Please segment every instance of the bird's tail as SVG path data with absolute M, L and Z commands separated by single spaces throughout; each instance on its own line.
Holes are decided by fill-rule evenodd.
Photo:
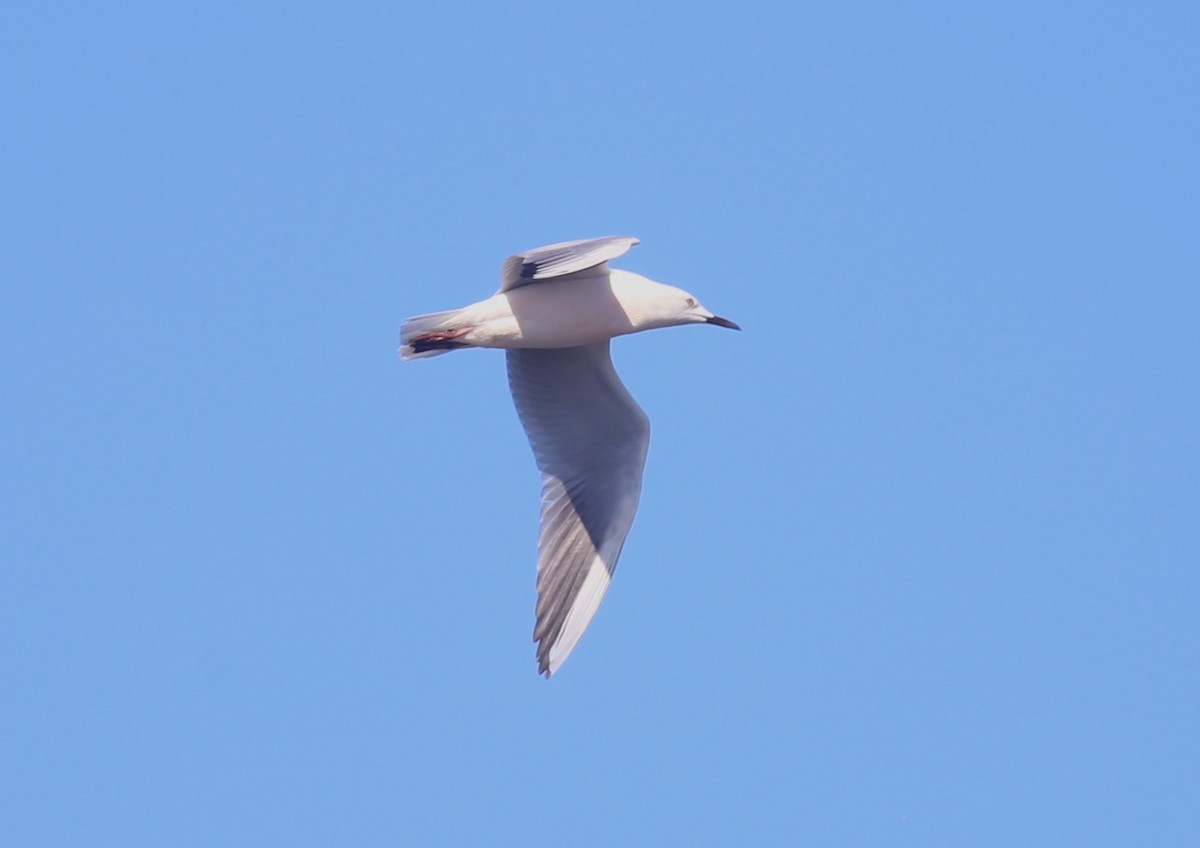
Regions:
M 458 319 L 463 310 L 457 309 L 411 317 L 402 323 L 400 334 L 401 340 L 400 355 L 405 360 L 423 358 L 440 355 L 455 349 L 471 346 L 455 340 L 471 330 L 472 326 L 463 326 Z

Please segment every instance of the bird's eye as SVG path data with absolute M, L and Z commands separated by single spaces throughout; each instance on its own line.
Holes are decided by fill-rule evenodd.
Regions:
M 696 306 L 696 300 L 689 296 L 686 300 L 687 307 L 691 308 Z

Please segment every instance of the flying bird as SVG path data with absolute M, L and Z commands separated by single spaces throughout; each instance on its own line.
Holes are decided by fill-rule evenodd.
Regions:
M 533 635 L 539 672 L 548 678 L 560 668 L 589 626 L 607 589 L 637 509 L 649 439 L 649 420 L 617 376 L 610 357 L 610 338 L 674 325 L 707 324 L 738 330 L 738 325 L 707 310 L 690 293 L 608 265 L 640 242 L 634 237 L 614 236 L 558 243 L 512 255 L 502 265 L 500 290 L 491 297 L 459 309 L 412 317 L 402 323 L 400 355 L 406 360 L 430 357 L 465 348 L 505 348 L 508 379 L 517 412 L 533 451 L 543 482 L 538 555 L 536 621 Z

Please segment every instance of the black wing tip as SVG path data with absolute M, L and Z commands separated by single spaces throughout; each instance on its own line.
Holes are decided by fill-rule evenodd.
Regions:
M 537 656 L 538 666 L 538 674 L 547 680 L 552 677 L 553 673 L 550 667 L 548 651 L 543 654 L 540 649 Z

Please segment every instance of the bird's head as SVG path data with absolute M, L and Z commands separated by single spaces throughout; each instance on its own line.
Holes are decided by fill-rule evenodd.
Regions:
M 641 278 L 632 299 L 622 298 L 622 302 L 639 329 L 647 329 L 692 324 L 705 323 L 740 331 L 740 326 L 730 320 L 716 315 L 703 306 L 695 296 L 682 289 Z

